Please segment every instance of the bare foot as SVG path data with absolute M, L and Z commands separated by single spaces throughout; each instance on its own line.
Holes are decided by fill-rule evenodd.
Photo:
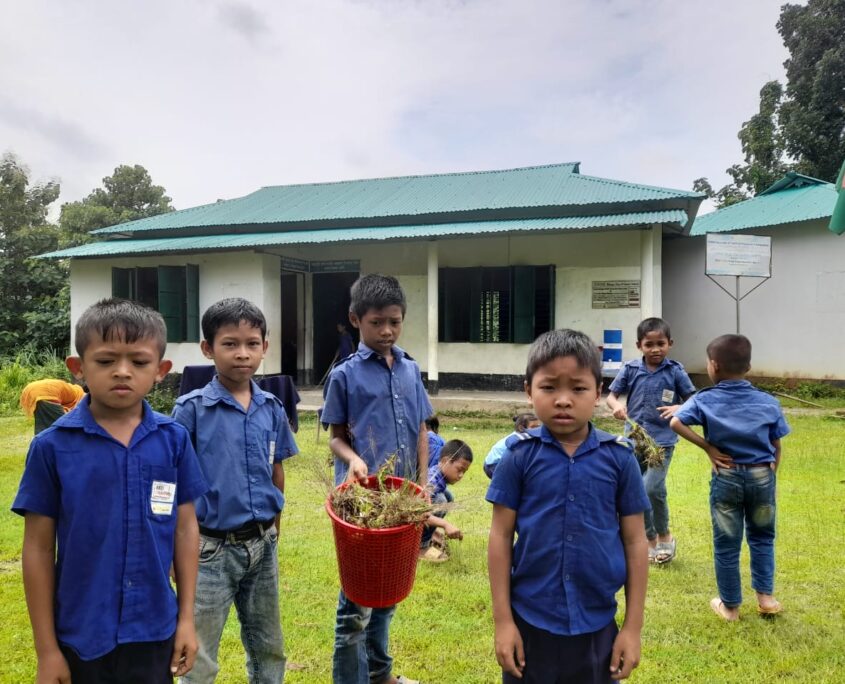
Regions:
M 720 598 L 716 597 L 710 601 L 710 606 L 712 610 L 724 620 L 730 622 L 737 621 L 739 618 L 739 611 L 738 607 L 733 607 L 733 608 L 726 606 Z

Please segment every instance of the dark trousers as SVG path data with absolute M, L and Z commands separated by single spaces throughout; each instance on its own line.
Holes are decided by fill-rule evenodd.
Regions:
M 51 426 L 56 420 L 64 415 L 64 410 L 62 406 L 43 399 L 36 402 L 34 417 L 34 434 L 37 434 Z
M 613 644 L 618 631 L 615 621 L 611 621 L 607 626 L 596 632 L 571 636 L 556 635 L 528 624 L 514 612 L 514 618 L 522 638 L 525 655 L 525 667 L 522 680 L 503 672 L 503 684 L 606 684 L 612 681 L 609 670 Z
M 174 637 L 162 641 L 119 644 L 115 649 L 101 657 L 91 660 L 81 660 L 74 650 L 64 645 L 60 645 L 61 650 L 67 661 L 71 672 L 71 680 L 73 684 L 172 684 L 173 680 L 170 667 L 174 643 Z

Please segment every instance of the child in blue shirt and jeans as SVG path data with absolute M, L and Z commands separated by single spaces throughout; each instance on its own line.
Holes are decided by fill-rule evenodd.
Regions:
M 707 453 L 712 465 L 710 500 L 716 580 L 720 596 L 711 600 L 710 606 L 723 620 L 734 621 L 738 619 L 742 596 L 739 562 L 744 528 L 750 554 L 752 585 L 756 592 L 759 613 L 767 617 L 781 612 L 782 606 L 774 597 L 774 552 L 776 509 L 776 474 L 781 458 L 781 438 L 790 432 L 779 403 L 774 397 L 753 387 L 744 377 L 750 368 L 751 342 L 743 335 L 723 335 L 713 340 L 707 347 L 707 372 L 715 386 L 701 390 L 677 411 L 671 421 L 672 429 Z M 704 438 L 692 431 L 690 425 L 703 425 Z
M 394 475 L 426 484 L 428 457 L 425 419 L 433 414 L 417 365 L 397 344 L 406 311 L 406 298 L 396 278 L 370 273 L 356 280 L 350 291 L 350 321 L 361 333 L 357 352 L 333 368 L 328 380 L 321 420 L 332 427 L 330 446 L 335 458 L 335 485 L 373 474 L 390 458 L 395 458 Z M 333 662 L 333 684 L 411 684 L 412 680 L 392 675 L 392 658 L 387 654 L 390 623 L 396 608 L 369 608 L 351 602 L 341 589 L 337 610 Z
M 286 663 L 278 600 L 278 531 L 284 500 L 284 460 L 298 452 L 282 402 L 274 395 L 260 389 L 252 379 L 268 348 L 266 318 L 256 306 L 242 298 L 228 298 L 215 303 L 202 315 L 203 354 L 214 361 L 217 374 L 206 386 L 178 398 L 172 417 L 188 428 L 210 489 L 196 504 L 200 528 L 199 567 L 195 613 L 200 648 L 194 670 L 184 682 L 213 683 L 218 671 L 217 656 L 222 632 L 233 601 L 241 624 L 241 637 L 246 653 L 249 681 L 254 684 L 266 684 L 283 682 Z
M 25 594 L 32 624 L 38 664 L 37 682 L 123 682 L 163 684 L 191 670 L 197 648 L 193 611 L 197 566 L 198 532 L 193 500 L 207 490 L 187 431 L 170 418 L 152 411 L 143 397 L 168 373 L 172 362 L 162 359 L 166 345 L 166 325 L 160 314 L 138 303 L 109 298 L 86 309 L 74 328 L 77 355 L 67 358 L 68 369 L 90 389 L 75 408 L 33 439 L 12 511 L 25 516 L 22 559 Z M 177 593 L 171 588 L 169 570 L 173 563 Z
M 681 363 L 667 358 L 673 342 L 668 324 L 660 318 L 649 318 L 642 321 L 637 328 L 637 347 L 643 354 L 642 358 L 627 362 L 611 384 L 607 402 L 615 417 L 621 420 L 628 418 L 641 425 L 664 451 L 664 460 L 661 466 L 648 466 L 644 463 L 640 464 L 645 486 L 652 510 L 645 512 L 646 535 L 649 543 L 649 562 L 661 564 L 671 562 L 676 554 L 676 540 L 670 530 L 666 483 L 666 478 L 678 438 L 669 425 L 669 420 L 682 401 L 694 394 L 695 388 Z M 627 395 L 627 406 L 619 400 L 620 395 Z M 630 430 L 630 425 L 626 423 L 626 435 Z
M 550 682 L 597 684 L 626 678 L 639 663 L 648 563 L 643 514 L 649 505 L 636 459 L 626 439 L 596 429 L 589 421 L 600 399 L 601 363 L 599 351 L 585 334 L 570 330 L 553 330 L 538 337 L 529 349 L 525 389 L 542 426 L 511 437 L 506 453 L 495 470 L 486 498 L 494 505 L 488 550 L 489 575 L 492 592 L 496 658 L 503 670 L 503 683 L 546 684 Z M 616 629 L 616 593 L 624 584 L 627 608 L 621 630 Z

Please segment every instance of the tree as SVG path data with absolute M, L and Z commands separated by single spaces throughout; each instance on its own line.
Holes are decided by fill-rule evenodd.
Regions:
M 760 91 L 759 112 L 743 124 L 738 135 L 742 145 L 744 163 L 733 165 L 726 170 L 733 182 L 708 195 L 721 207 L 759 193 L 781 178 L 789 170 L 833 182 L 845 155 L 845 0 L 810 0 L 805 6 L 790 4 L 783 5 L 777 28 L 791 56 L 785 63 L 787 80 L 786 87 L 777 81 L 767 82 Z M 705 177 L 694 182 L 702 187 L 710 185 Z
M 60 224 L 62 229 L 64 246 L 82 244 L 91 240 L 90 231 L 172 211 L 171 198 L 167 196 L 162 186 L 154 185 L 148 171 L 141 165 L 122 165 L 117 167 L 112 175 L 103 179 L 103 187 L 94 189 L 84 200 L 64 204 L 61 209 Z
M 67 269 L 64 264 L 43 260 L 32 260 L 31 256 L 57 249 L 59 242 L 59 228 L 47 221 L 48 207 L 59 197 L 60 185 L 53 181 L 30 186 L 29 170 L 13 155 L 7 152 L 0 159 L 0 355 L 10 355 L 37 341 L 41 347 L 65 351 L 69 338 L 69 320 L 66 309 L 52 311 L 53 302 L 67 281 Z M 29 320 L 27 315 L 46 310 L 50 311 L 49 319 L 51 324 L 49 328 L 36 328 L 38 320 Z

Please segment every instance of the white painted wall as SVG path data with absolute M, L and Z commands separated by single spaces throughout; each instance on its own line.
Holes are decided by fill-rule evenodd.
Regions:
M 740 232 L 772 237 L 772 278 L 741 302 L 741 330 L 752 342 L 752 374 L 779 377 L 845 379 L 845 357 L 841 352 L 842 337 L 845 332 L 845 239 L 827 230 L 827 219 L 810 222 Z M 735 305 L 732 299 L 704 275 L 705 237 L 666 240 L 663 247 L 664 313 L 671 326 L 675 344 L 671 354 L 693 372 L 706 372 L 705 348 L 708 342 L 720 334 L 735 333 Z M 733 292 L 734 278 L 723 278 L 719 280 Z M 756 280 L 742 279 L 742 292 L 747 291 Z

